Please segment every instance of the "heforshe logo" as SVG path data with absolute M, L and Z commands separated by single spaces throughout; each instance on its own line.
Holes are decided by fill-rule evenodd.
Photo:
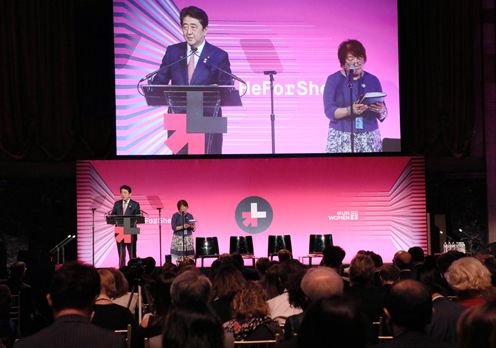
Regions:
M 263 198 L 256 196 L 251 196 L 244 199 L 237 205 L 235 213 L 235 218 L 238 225 L 245 232 L 252 234 L 260 233 L 266 230 L 271 224 L 273 217 L 273 211 L 271 205 Z

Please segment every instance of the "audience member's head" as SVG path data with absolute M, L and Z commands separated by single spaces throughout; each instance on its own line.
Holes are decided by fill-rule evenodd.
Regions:
M 421 247 L 417 246 L 409 248 L 408 252 L 412 257 L 412 265 L 414 265 L 415 266 L 423 263 L 425 258 L 424 251 Z
M 385 297 L 385 311 L 390 320 L 396 327 L 408 330 L 417 331 L 423 331 L 430 322 L 432 317 L 432 299 L 430 294 L 427 289 L 423 284 L 415 280 L 407 279 L 399 281 L 392 286 L 389 292 Z
M 123 273 L 119 270 L 114 268 L 110 268 L 108 269 L 113 275 L 115 280 L 115 284 L 116 292 L 112 294 L 111 293 L 111 298 L 118 298 L 123 296 L 126 295 L 129 289 L 129 285 L 127 280 Z
M 366 250 L 361 250 L 357 252 L 357 255 L 365 255 L 369 256 L 372 260 L 377 272 L 383 265 L 383 260 L 381 256 L 372 251 Z
M 395 253 L 393 260 L 393 264 L 394 264 L 401 270 L 403 270 L 410 269 L 412 261 L 412 255 L 409 253 L 405 251 L 399 251 Z
M 106 296 L 110 298 L 113 298 L 113 296 L 116 292 L 116 288 L 115 279 L 112 272 L 110 270 L 106 269 L 100 269 L 96 272 L 98 272 L 100 279 L 100 294 Z
M 285 249 L 280 249 L 277 254 L 279 262 L 284 263 L 282 262 L 286 262 L 292 259 L 292 254 L 289 250 Z
M 13 263 L 12 263 L 9 268 L 10 272 L 10 279 L 15 282 L 20 282 L 24 279 L 27 268 L 26 263 L 25 263 L 21 261 L 17 261 Z
M 443 295 L 447 294 L 446 288 L 444 284 L 444 280 L 439 272 L 435 267 L 427 265 L 421 265 L 417 270 L 417 279 L 426 286 L 431 295 L 438 294 Z
M 477 259 L 473 257 L 463 257 L 453 262 L 444 275 L 451 288 L 456 291 L 461 298 L 470 298 L 479 295 L 489 288 L 491 287 L 491 275 L 488 269 Z
M 241 271 L 243 271 L 245 266 L 244 265 L 244 260 L 241 254 L 239 253 L 233 253 L 232 255 L 231 253 L 231 258 L 233 265 Z
M 247 282 L 244 288 L 235 295 L 232 304 L 232 312 L 237 319 L 241 319 L 260 318 L 269 315 L 269 309 L 262 286 L 255 282 Z
M 143 259 L 143 263 L 144 271 L 146 274 L 151 274 L 154 272 L 156 265 L 156 260 L 152 257 L 147 257 Z
M 283 288 L 283 289 L 287 289 L 289 286 L 289 280 L 292 275 L 300 272 L 306 269 L 306 267 L 299 261 L 295 259 L 291 259 L 287 261 L 280 263 L 278 268 L 279 272 L 279 278 L 281 281 Z
M 301 282 L 301 288 L 305 294 L 312 302 L 322 298 L 326 298 L 338 295 L 342 295 L 343 291 L 343 280 L 339 274 L 332 269 L 325 267 L 319 267 L 317 268 L 309 269 L 304 276 Z
M 472 307 L 463 313 L 458 322 L 459 348 L 492 348 L 496 347 L 496 301 L 492 301 L 484 304 Z
M 54 274 L 49 290 L 48 299 L 49 297 L 49 303 L 54 310 L 56 315 L 66 309 L 78 310 L 89 315 L 96 299 L 100 292 L 100 278 L 94 267 L 77 263 L 67 263 Z
M 308 304 L 308 299 L 305 294 L 301 288 L 301 282 L 303 278 L 306 273 L 306 269 L 303 269 L 298 272 L 291 274 L 288 278 L 288 285 L 287 287 L 289 302 L 293 307 L 297 308 L 301 308 L 305 309 Z
M 168 273 L 178 273 L 178 266 L 171 262 L 165 262 L 162 267 L 162 271 Z
M 209 279 L 196 270 L 187 270 L 177 276 L 174 280 L 171 286 L 171 293 L 172 303 L 174 306 L 186 308 L 196 308 L 194 307 L 205 305 L 209 300 L 211 292 L 211 283 Z
M 368 255 L 359 253 L 351 261 L 349 273 L 351 286 L 356 286 L 367 287 L 373 285 L 374 281 L 375 266 L 372 258 Z
M 186 271 L 195 270 L 196 268 L 195 260 L 189 257 L 185 257 L 183 260 L 179 261 L 178 266 L 178 273 L 181 273 Z
M 220 255 L 218 261 L 219 259 L 220 264 L 223 265 L 228 264 L 233 265 L 233 260 L 232 255 L 227 253 L 224 253 Z
M 165 317 L 168 312 L 172 302 L 171 295 L 171 288 L 174 278 L 177 274 L 170 272 L 163 272 L 155 276 L 155 280 L 151 283 L 150 288 L 150 293 L 153 299 L 153 305 L 156 315 L 160 317 Z
M 332 297 L 318 300 L 312 303 L 307 310 L 298 332 L 298 347 L 333 347 L 364 348 L 367 346 L 367 337 L 365 325 L 355 304 L 351 299 L 339 297 Z
M 279 295 L 284 291 L 284 287 L 280 278 L 280 271 L 281 265 L 277 264 L 272 264 L 267 271 L 260 281 L 260 283 L 264 290 L 266 298 L 269 299 L 273 298 Z
M 192 348 L 201 348 L 205 347 L 218 348 L 224 348 L 224 331 L 221 323 L 217 316 L 211 310 L 206 304 L 195 309 L 173 308 L 165 320 L 164 331 L 162 338 L 162 344 L 164 348 L 181 348 L 185 347 Z
M 232 299 L 236 293 L 240 291 L 245 285 L 246 281 L 242 274 L 240 270 L 232 265 L 226 264 L 228 265 L 221 265 L 216 272 L 212 280 L 212 299 Z
M 257 260 L 255 265 L 256 269 L 261 277 L 264 276 L 267 271 L 271 265 L 270 259 L 266 257 L 262 257 Z
M 386 264 L 381 267 L 380 272 L 380 278 L 384 286 L 385 285 L 391 285 L 393 284 L 400 279 L 400 270 L 396 265 L 390 264 Z
M 374 264 L 376 272 L 377 270 L 378 272 L 383 265 L 384 265 L 382 257 L 378 254 L 374 252 L 369 252 L 369 254 L 368 254 L 372 260 Z
M 329 245 L 324 248 L 323 253 L 322 265 L 328 267 L 332 268 L 339 272 L 346 254 L 344 250 L 341 248 L 342 247 Z

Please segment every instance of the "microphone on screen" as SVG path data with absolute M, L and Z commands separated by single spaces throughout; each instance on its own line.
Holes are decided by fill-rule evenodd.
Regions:
M 182 56 L 179 57 L 179 59 L 173 62 L 154 71 L 148 74 L 139 80 L 139 83 L 149 79 L 162 71 L 166 70 L 172 66 L 177 64 L 183 61 L 192 55 L 196 54 L 198 48 L 190 46 L 191 47 L 191 51 L 188 55 Z
M 246 85 L 247 84 L 244 80 L 229 72 L 219 67 L 211 62 L 210 61 L 210 56 L 207 57 L 203 59 L 203 64 L 207 64 L 213 67 L 219 71 L 227 75 L 233 79 L 237 81 Z
M 353 80 L 354 75 L 355 71 L 355 67 L 353 66 L 349 66 L 347 70 L 347 75 L 348 81 L 350 84 Z

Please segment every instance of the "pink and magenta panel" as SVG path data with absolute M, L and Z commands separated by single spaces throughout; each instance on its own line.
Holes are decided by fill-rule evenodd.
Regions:
M 329 121 L 324 114 L 323 101 L 323 89 L 328 76 L 340 69 L 337 53 L 338 44 L 347 39 L 357 39 L 363 43 L 367 52 L 366 70 L 378 77 L 387 96 L 388 118 L 379 126 L 383 138 L 400 138 L 397 14 L 396 0 L 357 0 L 353 2 L 342 0 L 247 0 L 243 1 L 221 0 L 198 0 L 192 3 L 184 0 L 114 0 L 115 69 L 116 101 L 116 134 L 118 155 L 165 155 L 173 153 L 166 145 L 167 135 L 164 124 L 165 107 L 148 107 L 136 87 L 138 79 L 159 67 L 166 48 L 170 45 L 183 41 L 179 20 L 180 9 L 193 4 L 202 8 L 209 14 L 209 29 L 206 40 L 227 51 L 230 58 L 232 71 L 247 82 L 247 86 L 239 85 L 240 93 L 245 93 L 242 107 L 224 107 L 223 114 L 228 120 L 228 130 L 224 137 L 222 154 L 262 154 L 271 152 L 270 113 L 270 96 L 268 78 L 262 71 L 275 70 L 279 73 L 275 77 L 276 153 L 322 153 L 325 149 Z
M 255 256 L 267 256 L 268 235 L 291 235 L 294 257 L 309 255 L 309 234 L 333 234 L 334 243 L 346 249 L 348 261 L 359 249 L 375 250 L 388 262 L 396 251 L 418 245 L 427 248 L 424 160 L 416 157 L 333 157 L 323 158 L 222 159 L 79 161 L 77 166 L 78 252 L 79 260 L 92 262 L 92 208 L 95 208 L 95 264 L 100 267 L 117 265 L 117 253 L 112 226 L 105 225 L 105 215 L 119 198 L 119 187 L 124 184 L 131 185 L 134 199 L 139 201 L 147 221 L 141 227 L 137 251 L 139 257 L 159 257 L 159 220 L 157 208 L 162 208 L 162 254 L 170 254 L 172 231 L 170 221 L 179 199 L 186 199 L 197 224 L 196 237 L 218 236 L 220 252 L 229 252 L 229 236 L 253 236 Z

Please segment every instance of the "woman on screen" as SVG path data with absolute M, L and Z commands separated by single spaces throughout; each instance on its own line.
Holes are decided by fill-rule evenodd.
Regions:
M 367 60 L 366 51 L 362 43 L 356 40 L 347 40 L 340 44 L 338 50 L 338 57 L 341 69 L 328 77 L 324 88 L 324 102 L 325 114 L 330 120 L 326 152 L 331 153 L 356 152 L 382 152 L 382 142 L 377 120 L 384 121 L 387 115 L 387 110 L 382 97 L 362 100 L 366 93 L 373 93 L 382 92 L 381 84 L 376 76 L 364 71 L 364 66 Z M 352 94 L 350 101 L 350 85 Z
M 182 260 L 186 257 L 193 257 L 194 255 L 192 232 L 194 231 L 195 227 L 193 216 L 188 211 L 188 203 L 184 200 L 178 200 L 177 207 L 178 211 L 172 217 L 171 224 L 173 232 L 171 251 L 171 256 L 174 261 Z

